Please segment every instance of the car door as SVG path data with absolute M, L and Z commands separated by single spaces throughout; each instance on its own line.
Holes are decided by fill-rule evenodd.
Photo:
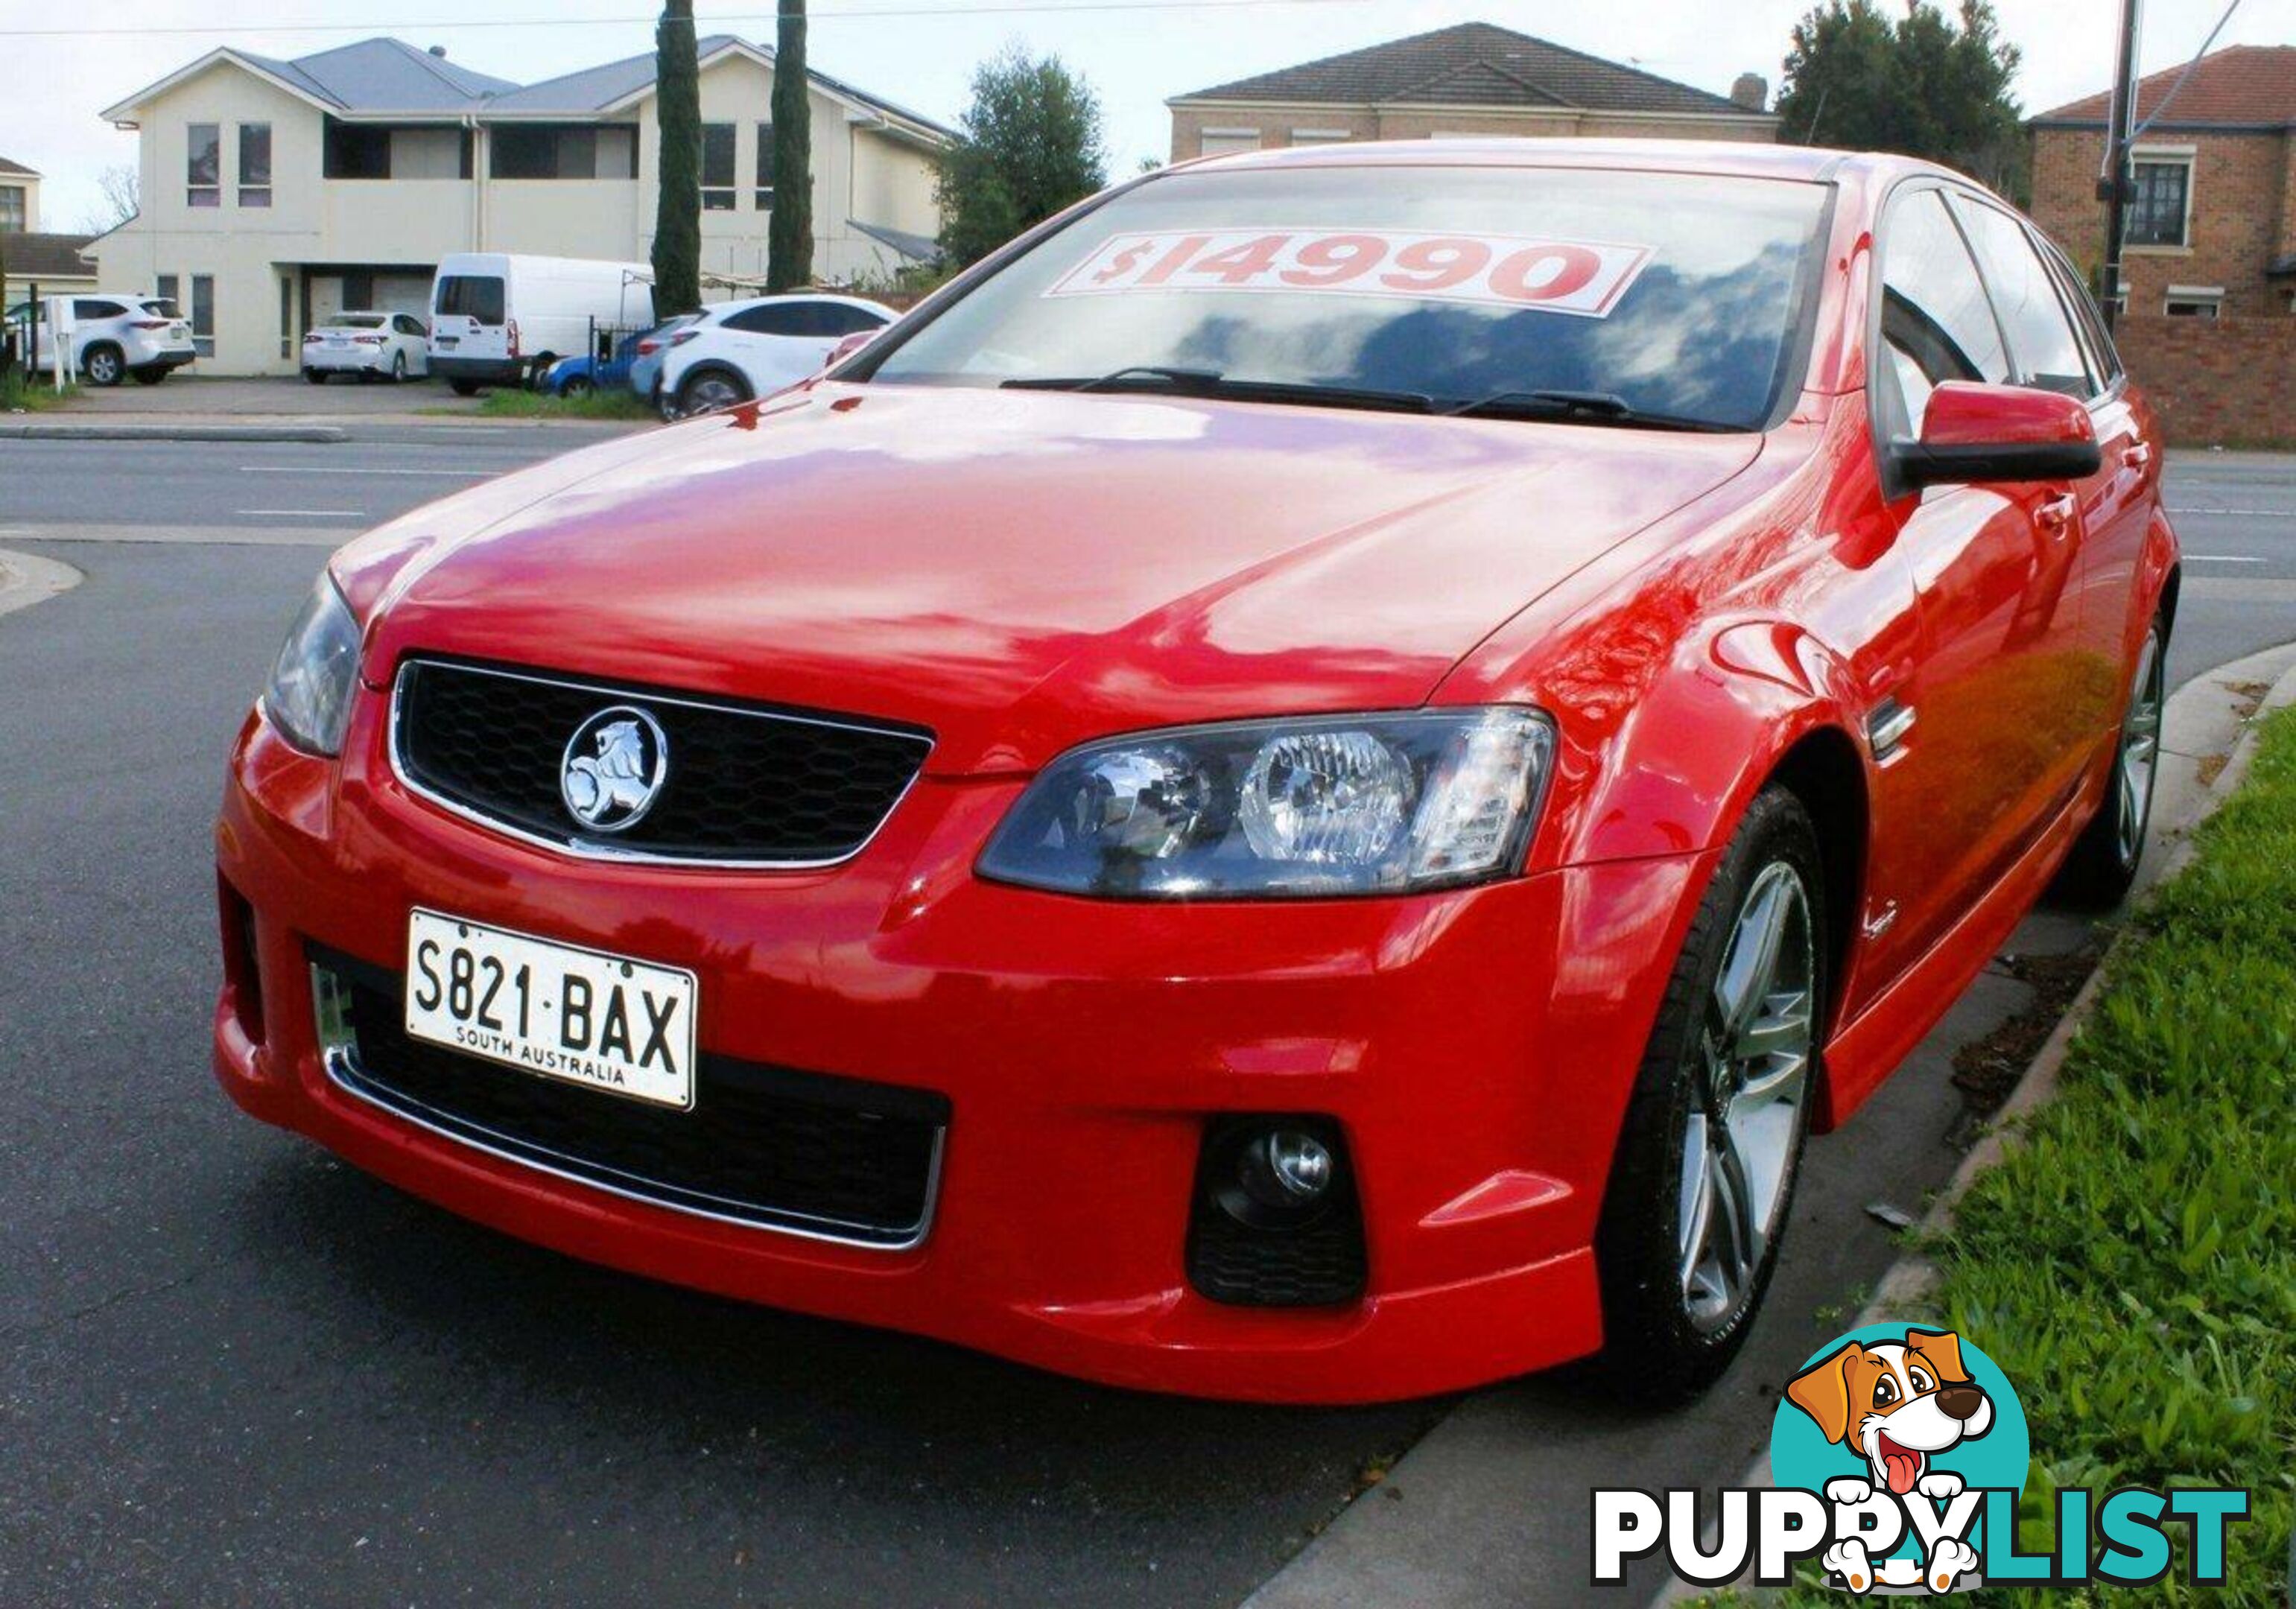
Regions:
M 397 348 L 406 357 L 407 372 L 410 375 L 427 375 L 427 332 L 418 320 L 406 314 L 395 314 L 390 318 Z
M 2101 450 L 2099 469 L 2069 488 L 2079 506 L 2071 529 L 2078 545 L 2072 585 L 2078 661 L 2066 679 L 2066 694 L 2095 746 L 2119 719 L 2119 689 L 2132 590 L 2157 468 L 2125 389 L 2109 391 L 2058 282 L 2026 222 L 2004 209 L 1965 193 L 1955 193 L 1951 203 L 1972 246 L 2001 318 L 2016 383 L 2071 396 L 2087 404 Z
M 806 376 L 801 330 L 806 322 L 807 304 L 792 299 L 763 302 L 728 316 L 725 321 L 729 349 L 727 354 L 742 370 L 755 395 L 763 397 Z
M 2075 588 L 2079 529 L 2079 503 L 2065 485 L 1962 486 L 1902 493 L 1885 486 L 1887 526 L 1917 589 L 1918 645 L 1905 680 L 1875 701 L 1866 734 L 1876 765 L 1870 936 L 1874 976 L 1886 978 L 1917 958 L 1977 902 L 2036 837 L 2074 784 L 2087 718 L 2074 696 L 2081 658 Z M 1877 448 L 1916 436 L 1930 391 L 1948 380 L 2006 384 L 2013 374 L 2011 352 L 1977 264 L 1939 185 L 1917 182 L 1893 193 L 1879 234 L 1881 299 L 1868 365 Z

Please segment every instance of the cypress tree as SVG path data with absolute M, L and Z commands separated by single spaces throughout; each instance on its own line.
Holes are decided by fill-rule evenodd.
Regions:
M 701 130 L 698 79 L 698 47 L 692 0 L 666 0 L 657 29 L 656 103 L 659 136 L 659 189 L 652 255 L 656 316 L 660 318 L 699 309 Z
M 767 273 L 767 291 L 775 293 L 806 286 L 813 281 L 810 153 L 810 110 L 806 52 L 806 18 L 804 0 L 779 0 L 772 96 L 774 201 L 769 221 Z

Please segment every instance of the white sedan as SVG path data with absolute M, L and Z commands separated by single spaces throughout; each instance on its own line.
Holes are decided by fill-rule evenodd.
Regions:
M 661 371 L 660 393 L 663 415 L 673 418 L 710 412 L 777 391 L 820 371 L 832 352 L 850 335 L 881 330 L 899 316 L 895 309 L 856 297 L 806 293 L 728 302 L 705 308 L 699 319 L 673 333 Z
M 363 382 L 380 376 L 397 382 L 428 376 L 427 330 L 421 321 L 407 314 L 371 311 L 347 311 L 335 314 L 304 336 L 300 361 L 303 375 L 311 384 L 323 384 L 332 373 L 354 374 Z

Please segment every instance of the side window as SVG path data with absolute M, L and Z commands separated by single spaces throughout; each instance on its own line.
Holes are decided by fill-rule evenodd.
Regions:
M 881 316 L 865 309 L 828 303 L 822 309 L 825 323 L 823 333 L 838 338 L 864 331 L 882 328 L 886 321 Z
M 127 310 L 117 302 L 88 299 L 78 299 L 74 305 L 74 317 L 76 321 L 86 322 L 113 318 L 122 316 Z
M 2043 256 L 2073 316 L 2100 388 L 2109 388 L 2125 372 L 2095 300 L 2069 260 L 2044 238 L 2039 242 Z
M 1963 196 L 1953 204 L 1966 226 L 1988 278 L 2010 343 L 2018 383 L 2086 399 L 2098 391 L 2065 307 L 2024 226 L 2009 213 Z
M 1997 325 L 1973 260 L 1938 190 L 1923 190 L 1903 195 L 1891 205 L 1882 234 L 1882 362 L 1874 365 L 1889 434 L 1901 438 L 1914 434 L 1934 386 L 1953 380 L 2003 383 L 2009 378 L 2009 365 Z
M 770 336 L 791 336 L 802 333 L 797 316 L 803 309 L 789 304 L 769 304 L 750 308 L 728 317 L 724 321 L 728 327 L 751 333 Z

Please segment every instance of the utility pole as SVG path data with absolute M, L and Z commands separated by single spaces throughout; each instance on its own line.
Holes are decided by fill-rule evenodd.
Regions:
M 2127 205 L 2133 187 L 2130 162 L 2131 131 L 2136 117 L 2136 52 L 2142 0 L 2123 0 L 2115 75 L 2109 112 L 2104 168 L 2098 182 L 2098 197 L 2106 202 L 2106 236 L 2100 300 L 2108 331 L 2116 324 L 2118 303 L 2122 292 L 2121 273 Z

